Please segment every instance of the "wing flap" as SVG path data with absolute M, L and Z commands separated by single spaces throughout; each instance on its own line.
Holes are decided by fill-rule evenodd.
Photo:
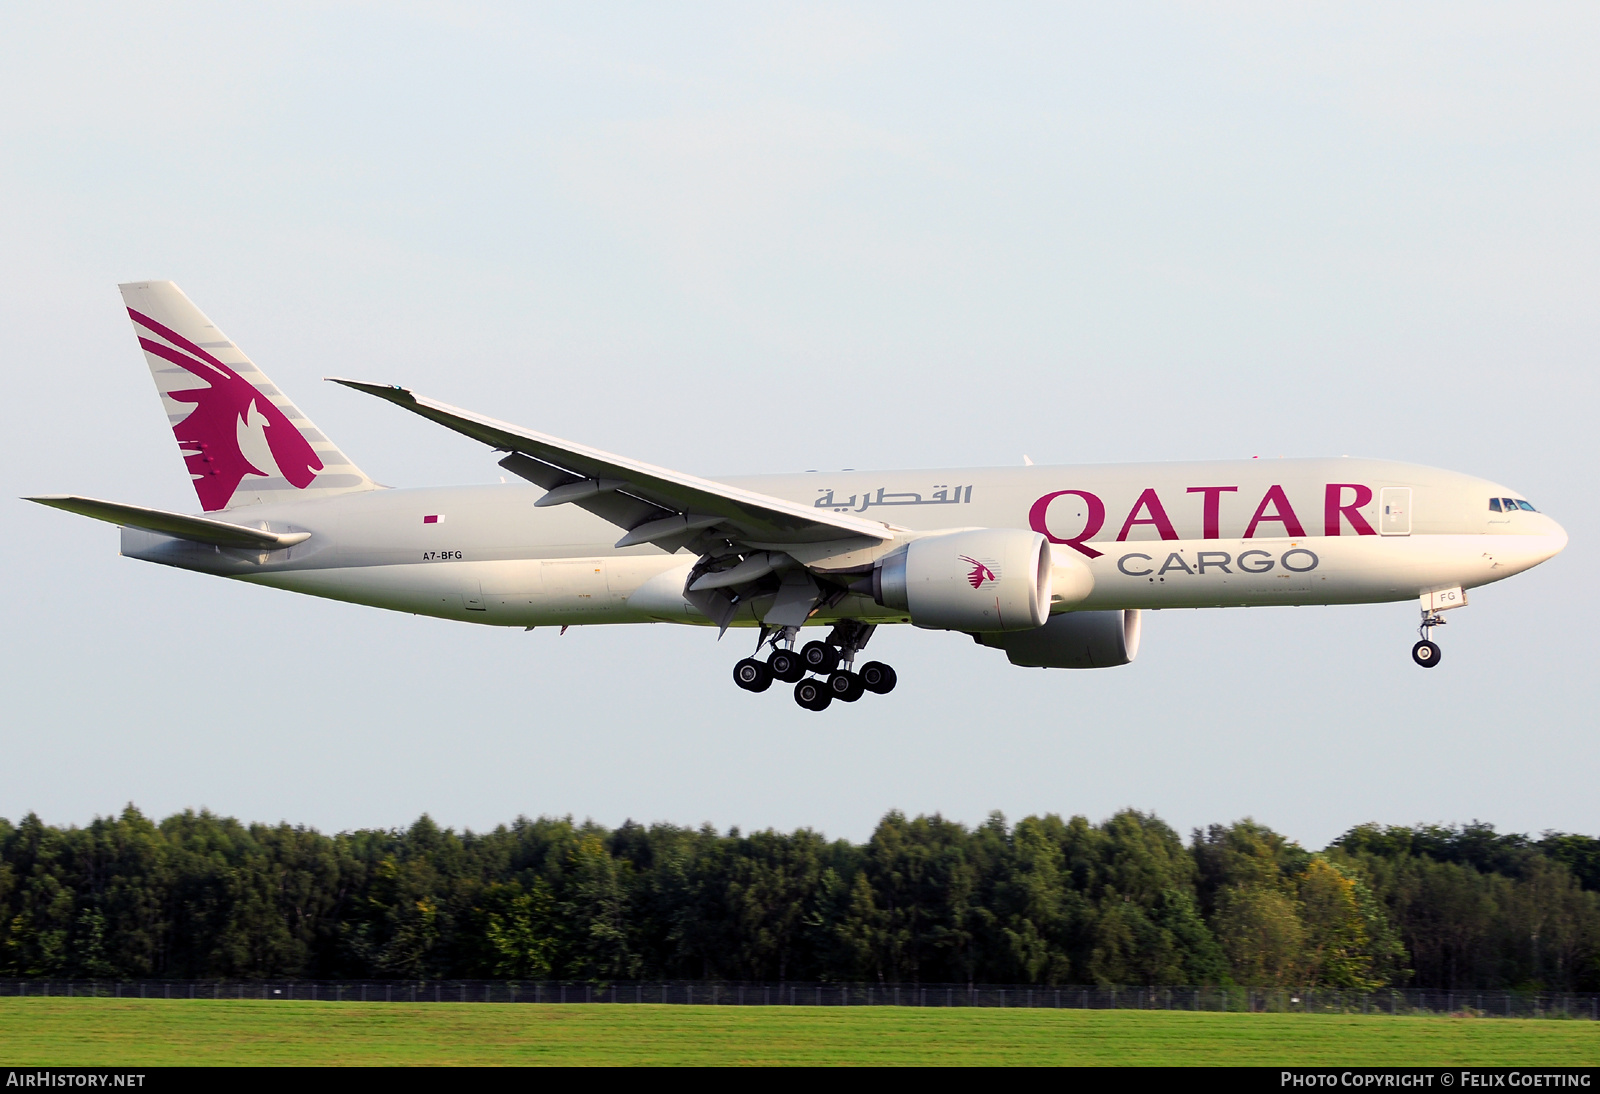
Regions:
M 623 529 L 633 529 L 646 522 L 670 516 L 675 512 L 625 493 L 618 488 L 570 498 L 566 503 L 575 505 Z M 498 462 L 500 466 L 524 479 L 542 487 L 549 492 L 534 505 L 546 504 L 546 499 L 559 496 L 558 492 L 594 481 L 576 476 L 518 452 L 514 452 Z M 560 500 L 548 504 L 563 504 Z
M 102 500 L 69 495 L 44 495 L 23 499 L 111 523 L 216 546 L 274 550 L 285 548 L 309 539 L 310 532 L 277 533 L 204 517 L 193 516 Z

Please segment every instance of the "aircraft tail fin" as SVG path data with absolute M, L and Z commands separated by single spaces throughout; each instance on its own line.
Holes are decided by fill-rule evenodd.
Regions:
M 203 509 L 211 511 L 377 488 L 187 297 L 172 281 L 152 281 L 120 284 L 121 293 Z

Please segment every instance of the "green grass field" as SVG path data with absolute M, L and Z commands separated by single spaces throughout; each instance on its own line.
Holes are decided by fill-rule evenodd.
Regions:
M 1487 1065 L 1592 1065 L 1600 1063 L 1600 1024 L 1586 1021 L 1101 1011 L 575 1005 L 415 1004 L 77 999 L 2 999 L 0 1003 L 0 1063 L 11 1065 L 101 1065 L 360 1064 L 364 1065 L 659 1064 L 806 1064 Z

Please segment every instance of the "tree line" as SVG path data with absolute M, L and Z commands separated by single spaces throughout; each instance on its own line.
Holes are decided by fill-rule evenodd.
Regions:
M 0 820 L 0 976 L 67 978 L 400 978 L 849 980 L 893 983 L 1228 984 L 1375 990 L 1384 986 L 1600 991 L 1600 840 L 1575 834 L 1501 835 L 1488 825 L 1355 828 L 1315 853 L 1250 820 L 1195 830 L 1188 844 L 1158 817 L 1128 809 L 1100 823 L 1048 814 L 1009 824 L 997 813 L 975 828 L 935 816 L 886 815 L 865 844 L 826 839 L 813 830 L 742 832 L 627 823 L 615 829 L 558 818 L 521 819 L 483 834 L 442 829 L 425 815 L 406 829 L 323 834 L 303 826 L 250 824 L 187 810 L 155 823 L 133 807 L 80 828 Z

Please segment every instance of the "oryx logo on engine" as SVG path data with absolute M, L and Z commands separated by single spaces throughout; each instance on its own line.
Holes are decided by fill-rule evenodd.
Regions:
M 992 566 L 998 565 L 991 560 L 985 562 L 965 555 L 959 557 L 962 561 L 971 565 L 972 569 L 968 575 L 968 580 L 974 589 L 981 589 L 986 582 L 998 582 L 998 576 Z

